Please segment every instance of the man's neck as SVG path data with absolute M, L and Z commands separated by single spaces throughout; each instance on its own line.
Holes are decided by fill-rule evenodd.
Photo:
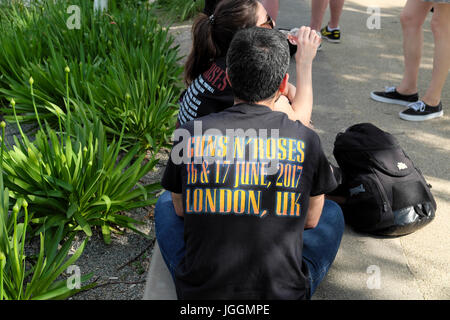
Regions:
M 259 101 L 250 103 L 250 102 L 238 99 L 239 98 L 235 98 L 234 101 L 234 105 L 242 103 L 248 104 L 252 104 L 263 105 L 268 107 L 272 110 L 274 110 L 274 107 L 276 99 L 275 98 Z

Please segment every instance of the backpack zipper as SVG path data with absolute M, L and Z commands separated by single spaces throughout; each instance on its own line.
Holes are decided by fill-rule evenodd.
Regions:
M 383 191 L 381 186 L 380 188 L 379 180 L 378 176 L 372 167 L 371 170 L 372 172 L 376 178 L 374 180 L 376 187 L 378 190 L 382 198 L 383 204 L 382 202 L 383 208 L 383 212 L 387 212 L 388 210 L 388 200 L 386 195 L 385 194 L 384 189 Z

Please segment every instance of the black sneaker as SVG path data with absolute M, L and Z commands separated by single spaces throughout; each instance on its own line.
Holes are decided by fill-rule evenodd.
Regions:
M 384 92 L 378 91 L 371 92 L 370 97 L 374 100 L 381 102 L 395 104 L 404 105 L 406 106 L 412 103 L 417 102 L 419 98 L 418 93 L 413 94 L 409 95 L 405 95 L 398 93 L 395 87 L 386 87 L 385 91 Z
M 410 121 L 422 121 L 440 117 L 443 116 L 442 104 L 441 102 L 436 106 L 430 106 L 424 103 L 423 101 L 419 100 L 419 101 L 412 103 L 408 106 L 409 108 L 399 113 L 400 118 Z
M 322 37 L 328 41 L 336 43 L 339 43 L 340 41 L 341 34 L 339 29 L 331 31 L 329 31 L 328 26 L 326 26 L 322 28 L 320 32 Z

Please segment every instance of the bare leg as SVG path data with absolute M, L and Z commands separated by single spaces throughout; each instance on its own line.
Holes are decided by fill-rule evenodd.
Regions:
M 329 0 L 311 0 L 311 18 L 310 25 L 311 29 L 318 31 L 320 31 L 324 15 L 329 3 Z
M 278 16 L 279 6 L 279 0 L 260 0 L 261 3 L 265 8 L 267 12 L 274 21 L 276 22 L 277 16 Z
M 402 94 L 412 94 L 418 91 L 417 85 L 423 42 L 423 34 L 422 27 L 429 12 L 433 4 L 429 2 L 424 2 L 420 0 L 408 0 L 401 14 L 400 20 L 402 25 L 403 37 L 404 70 L 403 78 L 399 86 L 397 86 L 397 91 Z
M 345 0 L 330 0 L 329 4 L 330 6 L 330 18 L 329 25 L 328 23 L 329 28 L 338 28 L 339 26 L 339 22 L 340 18 L 343 8 Z
M 422 100 L 427 104 L 433 106 L 438 105 L 441 99 L 441 95 L 450 67 L 450 4 L 434 4 L 434 13 L 432 18 L 431 27 L 434 38 L 434 53 L 432 77 L 430 84 Z

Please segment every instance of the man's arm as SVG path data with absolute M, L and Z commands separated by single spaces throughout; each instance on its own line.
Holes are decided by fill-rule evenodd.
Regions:
M 172 195 L 172 199 L 176 214 L 181 217 L 184 217 L 184 211 L 183 207 L 182 194 L 172 192 L 171 195 Z
M 309 204 L 309 206 L 305 223 L 305 229 L 315 228 L 317 225 L 320 219 L 324 204 L 325 199 L 324 194 L 316 196 L 310 197 Z

